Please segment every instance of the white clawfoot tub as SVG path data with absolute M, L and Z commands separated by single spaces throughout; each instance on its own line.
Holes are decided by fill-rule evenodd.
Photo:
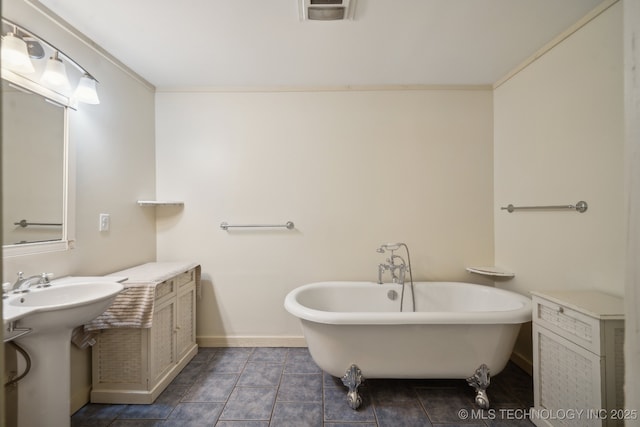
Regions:
M 358 377 L 360 372 L 367 378 L 433 378 L 466 379 L 479 393 L 477 404 L 488 408 L 488 399 L 480 394 L 488 385 L 488 371 L 495 375 L 504 368 L 509 359 L 521 324 L 531 320 L 531 303 L 529 298 L 516 293 L 488 286 L 457 282 L 414 282 L 416 311 L 411 313 L 411 286 L 405 283 L 405 312 L 400 312 L 401 285 L 343 281 L 313 283 L 294 289 L 285 297 L 285 309 L 300 319 L 311 356 L 321 369 L 336 377 L 343 377 L 343 381 L 350 391 L 350 399 L 358 399 L 357 388 L 362 379 Z M 476 376 L 486 376 L 486 384 L 472 385 L 474 372 Z M 360 403 L 349 400 L 349 405 L 357 407 Z M 479 369 L 484 364 L 488 370 Z

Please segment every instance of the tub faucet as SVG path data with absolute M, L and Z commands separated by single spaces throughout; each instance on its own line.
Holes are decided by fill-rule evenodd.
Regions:
M 389 264 L 389 269 L 391 273 L 392 278 L 392 282 L 395 283 L 404 284 L 405 273 L 406 269 L 406 264 L 403 258 L 397 255 L 392 255 L 387 261 Z M 396 262 L 397 259 L 400 262 Z
M 386 249 L 391 251 L 391 256 L 386 259 L 386 263 L 379 264 L 378 269 L 378 283 L 383 284 L 382 276 L 387 269 L 391 274 L 392 282 L 395 283 L 403 284 L 404 282 L 407 266 L 403 258 L 393 252 L 400 247 L 385 245 L 383 245 L 376 251 L 383 254 Z
M 378 269 L 378 283 L 383 284 L 382 276 L 387 269 L 391 272 L 392 282 L 398 284 L 402 285 L 402 294 L 400 304 L 400 311 L 403 311 L 404 307 L 405 279 L 406 272 L 408 271 L 409 275 L 409 282 L 412 300 L 412 311 L 416 312 L 411 265 L 411 261 L 408 246 L 404 243 L 388 243 L 380 246 L 377 250 L 378 253 L 384 253 L 387 251 L 391 251 L 391 256 L 386 259 L 386 263 L 379 264 Z M 407 262 L 400 256 L 393 252 L 403 247 L 406 250 Z
M 385 271 L 389 269 L 389 266 L 390 265 L 381 263 L 378 267 L 378 284 L 382 284 L 383 283 L 382 276 L 383 275 Z

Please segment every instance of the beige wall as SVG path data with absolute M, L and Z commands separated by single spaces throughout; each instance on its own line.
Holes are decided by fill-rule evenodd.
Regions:
M 81 105 L 77 111 L 70 112 L 69 125 L 69 139 L 75 150 L 73 160 L 75 166 L 76 182 L 75 188 L 76 248 L 70 251 L 8 258 L 3 258 L 3 281 L 13 281 L 18 270 L 33 275 L 44 271 L 53 273 L 56 277 L 68 275 L 99 275 L 155 259 L 155 212 L 139 208 L 135 203 L 138 198 L 153 198 L 155 190 L 154 129 L 154 88 L 135 78 L 64 29 L 46 15 L 23 0 L 3 0 L 2 5 L 3 16 L 33 31 L 87 68 L 101 82 L 98 89 L 101 101 L 99 105 Z M 81 351 L 72 346 L 72 405 L 85 404 L 90 384 L 89 351 Z M 111 213 L 111 231 L 103 234 L 98 231 L 98 213 Z M 15 408 L 9 404 L 7 413 L 11 418 Z
M 202 343 L 283 343 L 285 337 L 302 337 L 298 321 L 283 309 L 283 299 L 288 292 L 301 284 L 325 280 L 377 280 L 377 265 L 385 259 L 374 250 L 383 242 L 404 241 L 410 246 L 415 279 L 420 280 L 460 280 L 482 282 L 482 278 L 465 273 L 464 266 L 493 264 L 492 171 L 492 90 L 434 90 L 358 91 L 160 93 L 156 94 L 157 190 L 160 198 L 184 200 L 184 209 L 158 208 L 158 259 L 189 259 L 203 264 L 203 296 L 198 302 L 198 335 Z M 296 230 L 248 231 L 222 231 L 219 223 L 281 223 L 294 220 Z
M 610 8 L 494 90 L 494 105 L 495 259 L 497 264 L 514 272 L 517 277 L 499 286 L 525 293 L 533 290 L 552 289 L 595 289 L 622 296 L 624 288 L 626 229 L 625 225 L 622 48 L 622 6 L 619 2 Z M 573 211 L 521 212 L 508 213 L 498 209 L 511 203 L 515 205 L 541 205 L 573 204 L 584 199 L 590 206 L 584 214 Z M 520 348 L 524 355 L 530 357 L 530 348 Z
M 627 196 L 629 219 L 626 287 L 625 288 L 626 327 L 625 342 L 625 407 L 632 410 L 640 407 L 640 384 L 637 380 L 640 374 L 640 317 L 638 311 L 640 304 L 640 263 L 637 262 L 640 257 L 640 19 L 640 3 L 636 0 L 623 0 L 624 18 L 625 108 L 625 120 Z M 626 426 L 640 426 L 640 419 L 626 421 Z

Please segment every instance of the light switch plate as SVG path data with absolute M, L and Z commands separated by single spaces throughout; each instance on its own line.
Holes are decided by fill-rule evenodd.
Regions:
M 108 214 L 103 213 L 99 215 L 99 231 L 101 232 L 105 231 L 109 231 L 110 225 L 110 215 Z

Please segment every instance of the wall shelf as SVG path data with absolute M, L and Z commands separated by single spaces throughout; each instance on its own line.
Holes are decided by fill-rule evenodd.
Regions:
M 515 277 L 515 274 L 495 266 L 488 267 L 467 267 L 466 269 L 468 272 L 488 276 L 506 278 L 511 278 Z
M 137 203 L 140 206 L 155 206 L 153 207 L 160 206 L 184 206 L 184 202 L 180 201 L 172 201 L 152 200 L 138 200 Z

